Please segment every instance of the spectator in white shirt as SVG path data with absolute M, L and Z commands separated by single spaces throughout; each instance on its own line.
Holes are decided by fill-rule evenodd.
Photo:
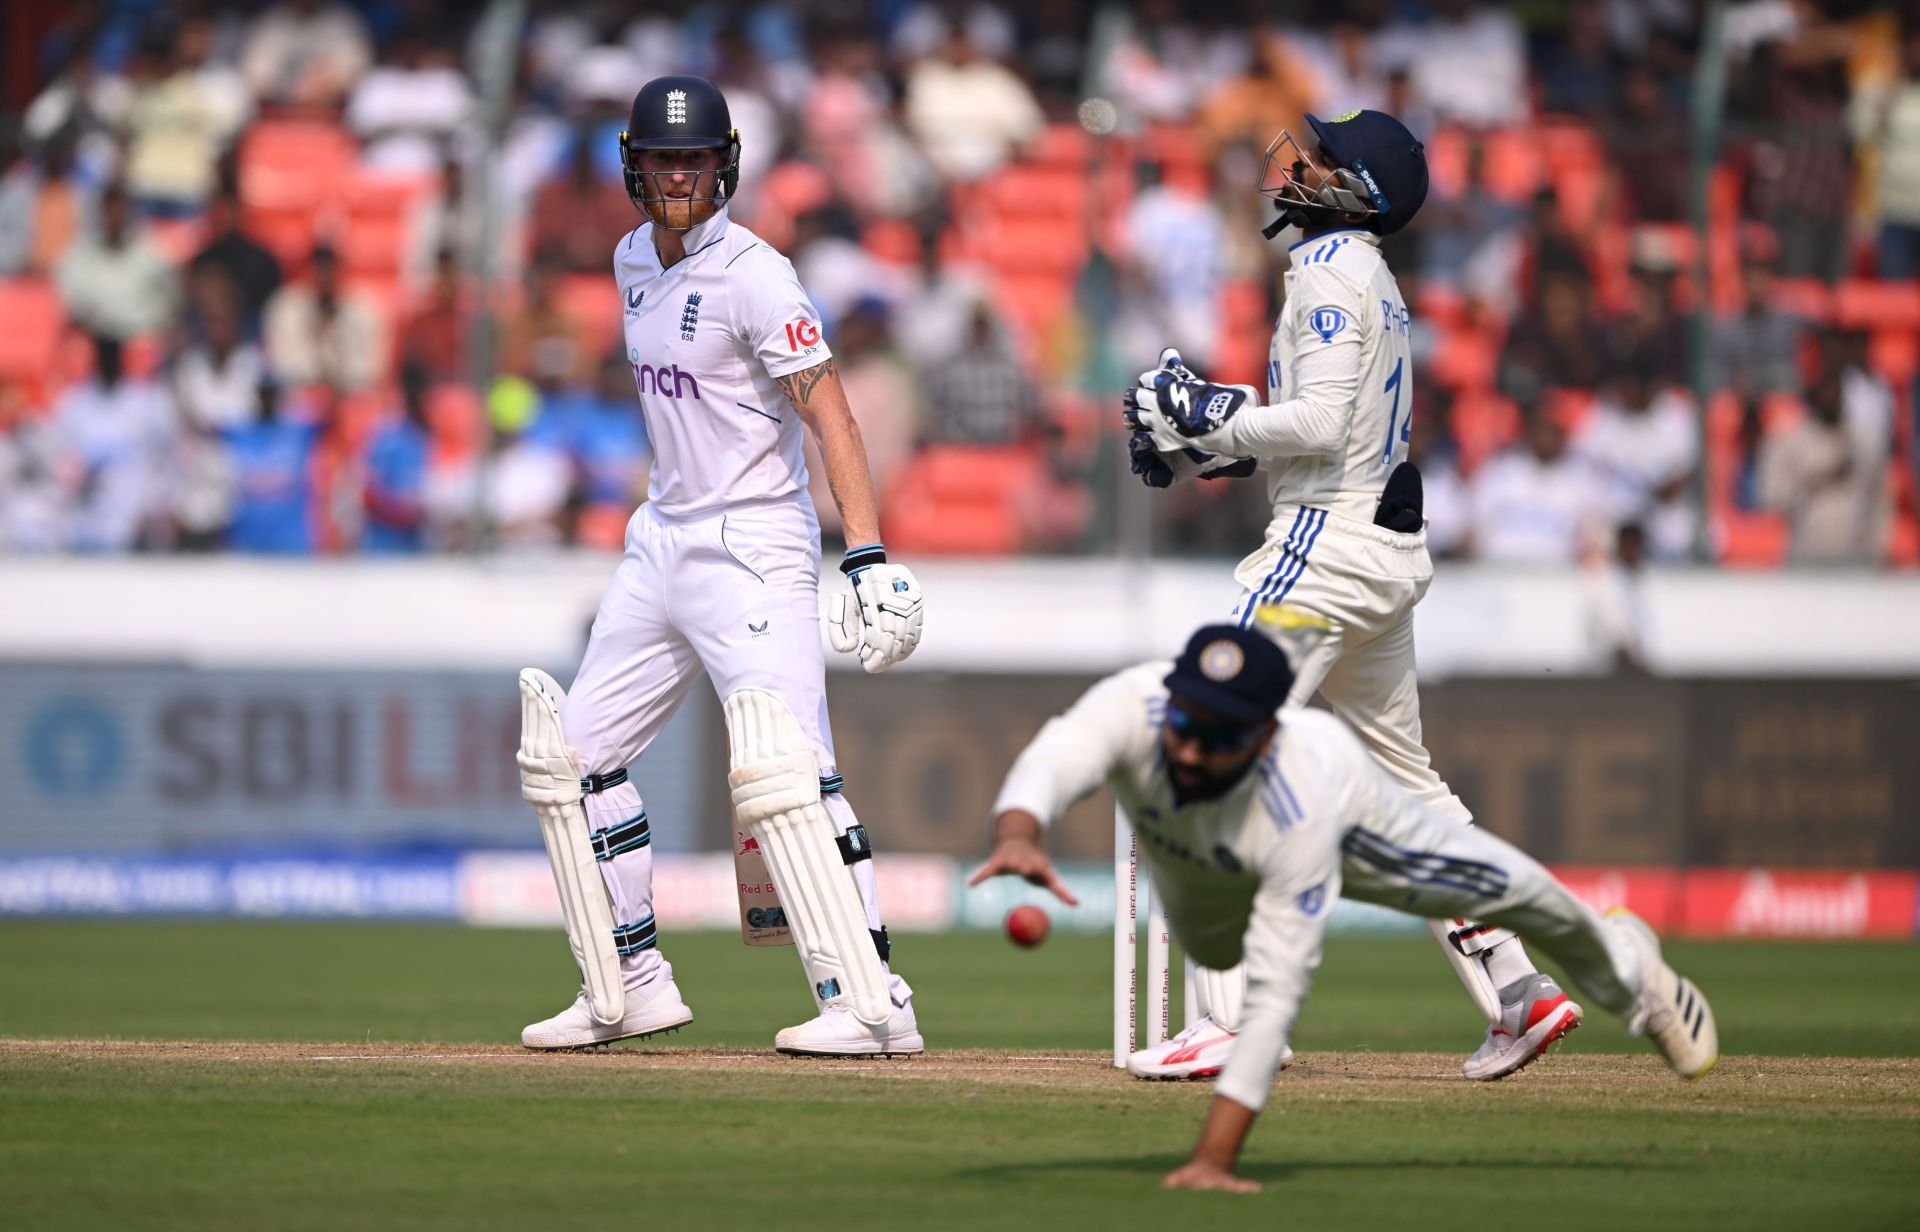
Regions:
M 222 272 L 210 269 L 193 284 L 199 336 L 176 357 L 171 371 L 174 394 L 183 422 L 192 429 L 227 430 L 252 422 L 259 403 L 259 387 L 268 374 L 265 358 L 258 347 L 245 339 L 240 293 Z
M 1758 471 L 1761 503 L 1787 515 L 1790 530 L 1789 553 L 1794 562 L 1834 565 L 1866 565 L 1877 561 L 1882 551 L 1887 517 L 1886 452 L 1866 446 L 1846 422 L 1841 371 L 1830 365 L 1807 392 L 1807 415 L 1792 427 L 1767 437 L 1761 445 Z
M 1537 407 L 1529 413 L 1522 443 L 1485 462 L 1470 483 L 1474 554 L 1487 562 L 1536 566 L 1569 567 L 1577 563 L 1595 525 L 1605 520 L 1603 489 L 1586 463 L 1568 450 L 1566 432 L 1552 412 Z
M 1676 390 L 1659 391 L 1651 375 L 1653 362 L 1645 356 L 1626 356 L 1609 389 L 1601 395 L 1575 443 L 1576 452 L 1590 463 L 1608 487 L 1608 506 L 1615 524 L 1634 519 L 1645 525 L 1655 560 L 1684 561 L 1692 554 L 1696 518 L 1690 488 L 1699 457 L 1699 424 L 1691 401 Z
M 1227 238 L 1224 222 L 1204 183 L 1177 179 L 1152 184 L 1137 194 L 1124 219 L 1128 259 L 1142 272 L 1148 293 L 1146 304 L 1160 319 L 1163 343 L 1177 346 L 1190 365 L 1202 370 L 1210 368 L 1218 338 L 1218 299 L 1224 277 Z
M 240 56 L 241 69 L 257 98 L 270 103 L 331 106 L 339 103 L 372 61 L 372 49 L 366 28 L 357 14 L 347 5 L 324 3 L 320 0 L 287 0 L 259 14 L 247 32 Z
M 467 547 L 487 538 L 505 547 L 556 547 L 562 540 L 562 521 L 572 489 L 572 466 L 559 442 L 533 432 L 541 412 L 541 395 L 531 382 L 515 375 L 498 378 L 488 392 L 487 412 L 493 431 L 486 458 L 470 457 L 448 467 L 430 468 L 423 497 L 427 517 L 441 546 Z M 484 529 L 476 523 L 476 514 L 488 519 Z
M 26 398 L 16 389 L 0 389 L 0 552 L 59 552 L 69 547 L 71 509 L 56 473 L 54 431 L 45 418 L 26 415 Z
M 144 50 L 137 61 L 149 70 L 136 76 L 125 122 L 128 146 L 126 175 L 130 189 L 146 209 L 164 216 L 182 216 L 196 211 L 214 191 L 218 160 L 247 118 L 252 105 L 244 84 L 233 71 L 210 61 L 212 27 L 201 19 L 185 24 L 171 42 L 159 41 Z
M 473 107 L 473 94 L 450 47 L 437 43 L 427 31 L 415 28 L 400 33 L 381 62 L 358 79 L 347 102 L 344 120 L 362 142 L 361 165 L 377 171 L 426 176 L 439 170 L 458 131 Z
M 98 232 L 75 241 L 56 267 L 56 279 L 72 320 L 89 333 L 119 341 L 162 330 L 172 323 L 177 308 L 178 281 L 175 269 L 165 255 L 136 229 L 125 186 L 113 183 L 101 193 Z
M 1039 134 L 1045 118 L 1025 83 L 1004 66 L 982 57 L 966 34 L 957 31 L 948 39 L 944 56 L 922 59 L 907 75 L 905 112 L 908 128 L 920 142 L 934 168 L 949 181 L 970 182 L 990 174 Z
M 325 242 L 313 249 L 310 281 L 282 285 L 266 306 L 265 337 L 270 370 L 276 383 L 286 388 L 321 384 L 340 392 L 354 392 L 373 384 L 385 370 L 388 341 L 386 324 L 375 310 L 342 287 L 337 253 Z
M 1648 616 L 1643 580 L 1646 545 L 1644 528 L 1631 522 L 1619 526 L 1614 537 L 1614 549 L 1610 558 L 1600 560 L 1586 575 L 1586 601 L 1588 630 L 1596 660 L 1614 674 L 1647 674 L 1650 670 L 1647 654 Z
M 1416 97 L 1432 111 L 1438 120 L 1484 129 L 1523 121 L 1528 115 L 1526 50 L 1523 30 L 1513 15 L 1499 6 L 1466 0 L 1434 0 L 1432 17 L 1423 24 L 1392 27 L 1381 35 L 1382 58 L 1407 68 Z
M 163 462 L 173 442 L 173 410 L 165 389 L 153 381 L 124 378 L 121 344 L 111 337 L 96 338 L 93 375 L 69 387 L 55 404 L 53 418 L 59 472 L 75 512 L 72 546 L 81 551 L 127 551 L 147 542 L 164 505 Z

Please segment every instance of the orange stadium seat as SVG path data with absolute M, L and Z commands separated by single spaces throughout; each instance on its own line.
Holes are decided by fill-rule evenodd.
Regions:
M 1076 124 L 1055 124 L 1047 127 L 1035 140 L 1029 153 L 1035 162 L 1071 168 L 1082 168 L 1093 159 L 1097 140 Z
M 885 516 L 887 540 L 904 552 L 955 555 L 1007 555 L 1019 550 L 1022 539 L 1017 501 L 1020 494 L 1044 482 L 1036 454 L 1021 447 L 930 446 L 914 457 L 890 485 Z
M 1874 331 L 1869 344 L 1869 363 L 1879 374 L 1897 388 L 1911 383 L 1920 373 L 1920 332 L 1912 329 L 1895 328 Z
M 404 271 L 411 234 L 408 220 L 403 217 L 366 216 L 352 219 L 333 240 L 341 258 L 341 268 L 346 274 L 385 279 L 398 279 Z
M 985 250 L 992 264 L 1002 270 L 1036 274 L 1044 272 L 1070 280 L 1077 276 L 1086 259 L 1087 243 L 1085 231 L 1078 221 L 1051 218 L 1018 219 L 1004 217 L 990 224 Z
M 1721 512 L 1717 519 L 1718 541 L 1721 563 L 1736 568 L 1777 568 L 1785 562 L 1789 539 L 1787 522 L 1782 515 L 1728 509 Z
M 1513 402 L 1494 394 L 1464 395 L 1453 405 L 1451 431 L 1459 450 L 1461 471 L 1470 474 L 1488 459 L 1517 439 L 1520 429 L 1520 413 Z
M 357 142 L 344 128 L 330 123 L 302 120 L 261 120 L 249 126 L 238 150 L 241 195 L 247 203 L 261 205 L 316 204 L 333 198 L 351 174 L 358 157 Z
M 580 322 L 586 331 L 585 344 L 593 366 L 612 351 L 621 332 L 622 320 L 618 290 L 611 278 L 600 274 L 570 274 L 557 279 L 556 296 L 563 310 Z
M 1836 289 L 1834 299 L 1834 322 L 1844 328 L 1878 331 L 1889 330 L 1920 331 L 1920 283 L 1860 279 L 1843 282 Z
M 37 403 L 49 396 L 66 320 L 63 303 L 51 279 L 21 277 L 0 280 L 0 380 L 20 381 L 28 387 L 29 398 Z

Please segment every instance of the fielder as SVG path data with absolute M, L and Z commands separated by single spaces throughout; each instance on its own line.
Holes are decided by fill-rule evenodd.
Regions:
M 1166 1177 L 1169 1188 L 1253 1190 L 1259 1186 L 1231 1172 L 1249 1129 L 1289 1053 L 1288 1039 L 1320 954 L 1329 906 L 1340 894 L 1436 919 L 1470 915 L 1523 933 L 1559 962 L 1587 995 L 1649 1038 L 1680 1077 L 1697 1080 L 1718 1060 L 1717 1027 L 1703 994 L 1662 960 L 1658 939 L 1640 919 L 1622 912 L 1604 921 L 1526 854 L 1490 833 L 1462 825 L 1398 785 L 1341 720 L 1319 711 L 1280 707 L 1295 695 L 1296 678 L 1280 645 L 1258 630 L 1218 624 L 1197 630 L 1178 659 L 1129 668 L 1096 684 L 1066 713 L 1050 720 L 1016 761 L 994 806 L 999 843 L 974 880 L 1010 872 L 1059 888 L 1039 841 L 1046 826 L 1104 782 L 1130 818 L 1173 937 L 1204 968 L 1245 970 L 1246 984 L 1237 1045 L 1220 1075 L 1204 1130 L 1190 1161 Z M 1523 991 L 1522 1021 L 1543 1017 L 1561 993 L 1541 976 Z
M 573 1049 L 673 1030 L 692 1021 L 659 945 L 652 907 L 650 821 L 626 767 L 641 756 L 704 672 L 724 703 L 736 824 L 757 840 L 784 908 L 816 1005 L 817 1016 L 776 1036 L 779 1051 L 804 1055 L 886 1055 L 924 1051 L 906 981 L 890 971 L 867 837 L 841 793 L 825 701 L 818 595 L 821 543 L 802 453 L 802 424 L 814 434 L 851 543 L 844 565 L 855 603 L 836 595 L 828 629 L 837 650 L 857 652 L 869 673 L 906 659 L 922 635 L 922 592 L 908 569 L 885 560 L 863 445 L 815 311 L 787 259 L 727 217 L 739 175 L 740 141 L 720 90 L 697 76 L 651 80 L 636 96 L 620 147 L 628 194 L 649 220 L 619 241 L 613 267 L 624 304 L 624 336 L 654 457 L 650 499 L 630 519 L 622 562 L 600 606 L 570 695 L 539 670 L 522 671 L 521 785 L 541 824 L 584 988 L 572 1006 L 522 1032 L 528 1049 Z
M 1249 386 L 1217 386 L 1191 373 L 1171 349 L 1126 397 L 1133 468 L 1149 486 L 1264 471 L 1274 511 L 1263 545 L 1236 569 L 1243 594 L 1233 614 L 1244 627 L 1261 604 L 1286 602 L 1312 614 L 1284 637 L 1298 669 L 1290 704 L 1303 705 L 1319 691 L 1391 777 L 1447 818 L 1471 826 L 1473 816 L 1432 768 L 1423 742 L 1415 670 L 1413 610 L 1431 582 L 1417 469 L 1406 461 L 1413 380 L 1409 313 L 1379 250 L 1381 237 L 1405 226 L 1422 205 L 1429 180 L 1422 146 L 1397 120 L 1378 111 L 1358 111 L 1327 121 L 1307 116 L 1317 142 L 1310 152 L 1285 131 L 1268 148 L 1260 191 L 1273 199 L 1280 216 L 1264 231 L 1269 240 L 1290 222 L 1306 236 L 1292 247 L 1283 308 L 1270 348 L 1266 405 Z M 1464 920 L 1434 923 L 1434 931 L 1489 1024 L 1484 1041 L 1462 1066 L 1469 1079 L 1497 1080 L 1527 1065 L 1580 1023 L 1581 1007 L 1564 998 L 1537 1021 L 1522 1021 L 1548 984 L 1510 931 Z M 1241 1023 L 1245 976 L 1237 970 L 1200 973 L 1201 1019 L 1174 1039 L 1135 1055 L 1128 1068 L 1142 1078 L 1200 1076 L 1219 1072 Z

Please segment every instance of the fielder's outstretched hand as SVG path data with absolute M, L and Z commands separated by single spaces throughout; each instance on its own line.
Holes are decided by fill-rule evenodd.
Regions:
M 836 651 L 859 654 L 863 668 L 870 673 L 881 672 L 910 656 L 921 640 L 924 618 L 924 596 L 916 579 L 905 566 L 887 563 L 880 544 L 850 549 L 841 567 L 851 582 L 853 604 L 844 592 L 833 596 L 828 621 L 828 636 Z
M 1261 1192 L 1261 1183 L 1237 1175 L 1230 1171 L 1207 1162 L 1191 1161 L 1169 1173 L 1163 1180 L 1163 1188 L 1199 1191 L 1216 1191 L 1249 1194 Z
M 1049 890 L 1068 906 L 1077 906 L 1079 901 L 1060 879 L 1057 872 L 1038 841 L 1041 828 L 1038 819 L 1024 812 L 1010 811 L 999 818 L 996 824 L 995 844 L 985 863 L 969 877 L 968 886 L 977 886 L 991 877 L 1007 875 L 1017 876 L 1032 884 Z

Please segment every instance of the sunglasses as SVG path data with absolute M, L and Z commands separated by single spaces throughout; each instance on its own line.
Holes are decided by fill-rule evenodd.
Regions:
M 1242 748 L 1258 735 L 1263 723 L 1247 725 L 1199 719 L 1175 702 L 1169 702 L 1165 721 L 1168 729 L 1179 740 L 1196 742 L 1205 753 L 1229 753 Z

